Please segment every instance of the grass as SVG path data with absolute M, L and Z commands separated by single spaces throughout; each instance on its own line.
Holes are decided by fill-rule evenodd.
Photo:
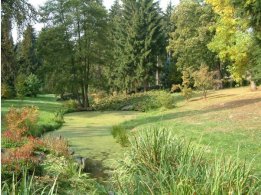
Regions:
M 138 131 L 131 139 L 130 151 L 125 154 L 125 158 L 119 162 L 113 176 L 114 187 L 119 190 L 120 194 L 214 194 L 257 194 L 260 190 L 260 181 L 256 176 L 251 173 L 251 168 L 243 163 L 237 158 L 230 159 L 224 158 L 219 153 L 214 160 L 209 161 L 206 157 L 206 148 L 190 143 L 184 139 L 177 137 L 174 132 L 163 128 L 149 128 Z
M 19 182 L 13 173 L 13 177 L 12 182 L 10 182 L 4 181 L 1 187 L 1 193 L 6 194 L 21 194 L 25 195 L 40 194 L 56 195 L 57 194 L 56 190 L 57 186 L 56 182 L 57 178 L 55 178 L 52 185 L 50 186 L 47 185 L 47 186 L 40 188 L 35 186 L 34 175 L 30 176 L 29 175 L 25 169 L 22 174 L 22 177 Z
M 148 127 L 164 127 L 172 130 L 176 135 L 184 137 L 199 145 L 203 145 L 208 147 L 209 156 L 214 157 L 215 152 L 221 152 L 228 156 L 236 157 L 239 148 L 239 157 L 242 161 L 246 159 L 249 164 L 253 160 L 254 160 L 253 164 L 256 171 L 261 175 L 261 120 L 261 95 L 260 91 L 250 92 L 248 88 L 238 88 L 210 92 L 206 101 L 197 95 L 188 102 L 183 101 L 175 94 L 179 100 L 175 109 L 163 111 L 156 111 L 144 114 L 136 119 L 124 122 L 121 125 L 128 129 L 133 131 Z
M 55 97 L 56 96 L 48 94 L 50 95 L 39 95 L 35 98 L 31 97 L 26 97 L 22 100 L 18 99 L 4 100 L 2 100 L 1 111 L 1 115 L 4 116 L 4 114 L 8 111 L 11 106 L 18 108 L 24 107 L 27 106 L 31 106 L 33 105 L 38 107 L 39 109 L 39 118 L 38 125 L 47 128 L 58 128 L 60 125 L 55 122 L 54 119 L 54 113 L 62 107 L 62 104 L 59 102 L 57 102 Z M 3 121 L 1 125 L 2 129 L 6 129 L 5 128 Z
M 168 129 L 178 136 L 190 140 L 200 146 L 207 146 L 207 153 L 209 157 L 214 158 L 216 153 L 223 153 L 227 156 L 237 157 L 237 152 L 239 148 L 239 157 L 243 162 L 246 158 L 248 164 L 254 158 L 253 165 L 255 170 L 261 176 L 261 146 L 260 142 L 261 138 L 261 102 L 261 91 L 250 92 L 248 88 L 235 88 L 209 92 L 207 100 L 202 99 L 199 94 L 195 94 L 191 100 L 187 102 L 178 94 L 174 94 L 176 101 L 176 108 L 169 110 L 165 110 L 161 109 L 145 113 L 116 111 L 114 112 L 84 112 L 65 114 L 65 124 L 61 129 L 51 133 L 57 135 L 61 135 L 69 139 L 71 145 L 78 155 L 102 161 L 105 166 L 113 167 L 111 159 L 121 159 L 125 149 L 115 142 L 111 135 L 112 125 L 120 125 L 129 130 L 136 131 L 147 127 L 164 128 Z M 61 107 L 60 103 L 55 101 L 54 96 L 48 95 L 44 95 L 36 98 L 25 98 L 25 100 L 4 100 L 2 103 L 2 113 L 6 112 L 10 106 L 21 107 L 27 105 L 35 105 L 39 107 L 40 111 L 40 120 L 39 124 L 51 124 L 55 122 L 52 119 L 55 111 Z

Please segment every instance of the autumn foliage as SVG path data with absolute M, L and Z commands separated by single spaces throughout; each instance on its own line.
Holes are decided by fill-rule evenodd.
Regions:
M 28 132 L 33 128 L 36 127 L 38 116 L 38 108 L 34 107 L 25 107 L 21 109 L 13 108 L 9 110 L 5 117 L 5 121 L 7 130 L 3 132 L 2 137 L 2 144 L 5 148 L 2 154 L 2 161 L 3 169 L 19 171 L 22 166 L 20 165 L 27 165 L 36 163 L 38 159 L 34 154 L 34 151 L 43 145 L 41 139 L 30 136 Z
M 3 136 L 13 141 L 19 141 L 23 138 L 21 137 L 28 135 L 29 131 L 36 127 L 36 125 L 38 118 L 38 108 L 34 106 L 30 107 L 26 107 L 19 109 L 11 107 L 5 117 L 5 121 L 7 129 L 3 134 Z

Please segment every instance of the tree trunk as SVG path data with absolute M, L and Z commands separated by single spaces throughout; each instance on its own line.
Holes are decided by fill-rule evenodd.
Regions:
M 252 91 L 256 91 L 257 89 L 257 87 L 255 81 L 251 80 L 250 81 L 250 87 Z
M 82 96 L 82 105 L 84 108 L 86 103 L 85 102 L 85 94 L 84 87 L 84 83 L 83 81 L 81 86 Z
M 255 81 L 253 79 L 252 74 L 249 70 L 248 72 L 248 76 L 247 79 L 250 83 L 250 87 L 251 91 L 256 91 L 257 89 L 257 87 Z
M 159 86 L 160 82 L 159 84 L 160 77 L 159 79 L 159 58 L 157 55 L 157 59 L 156 70 L 156 79 L 155 77 L 156 81 L 156 86 Z
M 205 100 L 207 97 L 207 90 L 205 89 L 203 89 L 203 94 Z
M 222 78 L 223 78 L 222 71 L 222 62 L 218 62 L 218 67 L 216 68 L 218 68 L 216 72 L 216 77 L 217 81 L 216 84 L 216 88 L 217 90 L 222 89 L 223 89 L 223 85 Z
M 144 92 L 148 91 L 147 90 L 147 82 L 148 81 L 144 80 Z

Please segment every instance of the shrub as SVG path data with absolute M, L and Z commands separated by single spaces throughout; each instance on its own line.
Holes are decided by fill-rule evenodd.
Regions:
M 182 89 L 179 88 L 181 88 L 180 84 L 173 84 L 171 88 L 171 92 L 176 93 L 174 92 L 178 92 Z
M 206 65 L 202 64 L 199 70 L 194 72 L 193 77 L 195 81 L 194 86 L 203 91 L 203 96 L 206 100 L 207 94 L 207 90 L 211 88 L 213 88 L 214 78 L 214 73 L 209 71 L 209 67 Z
M 112 129 L 111 133 L 114 139 L 115 137 L 116 141 L 116 142 L 120 144 L 124 147 L 128 146 L 129 142 L 128 133 L 126 129 L 122 126 L 116 125 L 117 126 L 113 126 Z
M 23 99 L 26 95 L 27 94 L 26 81 L 27 78 L 25 74 L 19 74 L 16 79 L 15 84 L 15 88 L 18 98 Z
M 14 148 L 5 148 L 4 153 L 2 153 L 2 157 L 1 161 L 2 165 L 2 174 L 4 179 L 10 178 L 10 173 L 11 175 L 13 171 L 14 172 L 18 174 L 22 172 L 24 168 L 28 168 L 27 169 L 32 171 L 41 159 L 35 154 L 35 151 L 40 150 L 38 149 L 42 147 L 42 143 L 41 140 L 31 137 L 24 137 L 23 139 L 23 143 L 19 142 L 22 144 L 12 147 Z
M 66 112 L 68 113 L 69 112 L 73 112 L 77 110 L 79 106 L 77 101 L 75 100 L 68 100 L 63 102 L 63 106 Z
M 191 84 L 192 73 L 192 69 L 188 68 L 182 71 L 182 85 L 180 87 L 181 91 L 181 95 L 185 97 L 188 102 L 192 95 L 192 90 L 190 86 Z
M 54 113 L 54 121 L 61 124 L 65 122 L 64 119 L 64 117 L 65 111 L 62 109 L 59 110 Z
M 37 76 L 31 73 L 26 79 L 25 81 L 26 91 L 26 95 L 36 97 L 40 90 L 40 81 Z
M 1 86 L 1 98 L 9 99 L 14 97 L 15 96 L 15 92 L 13 88 L 12 88 L 8 85 L 4 83 L 2 83 Z
M 68 157 L 70 155 L 69 150 L 69 146 L 68 141 L 63 138 L 60 137 L 60 138 L 50 136 L 46 136 L 42 138 L 43 145 L 45 149 L 44 150 L 49 152 L 57 156 L 63 156 Z
M 129 95 L 120 94 L 116 96 L 111 96 L 101 99 L 98 104 L 97 102 L 93 105 L 94 109 L 99 110 L 121 110 L 126 108 L 127 106 L 127 110 L 142 111 L 147 111 L 163 107 L 168 108 L 172 108 L 174 105 L 174 97 L 169 93 L 165 91 L 148 91 L 150 92 L 140 93 Z
M 106 98 L 107 94 L 103 91 L 99 91 L 98 93 L 92 94 L 92 98 L 95 103 L 99 103 L 100 100 L 104 98 Z
M 165 91 L 156 91 L 153 93 L 152 91 L 152 97 L 154 94 L 156 101 L 157 99 L 157 104 L 159 108 L 162 107 L 169 109 L 173 108 L 174 106 L 174 99 L 171 94 Z M 153 102 L 153 99 L 152 100 Z
M 192 96 L 193 92 L 191 88 L 187 86 L 183 86 L 182 88 L 181 86 L 181 95 L 186 98 L 187 101 L 189 101 L 189 100 Z
M 22 136 L 30 134 L 30 131 L 32 131 L 37 128 L 36 123 L 37 125 L 38 115 L 38 108 L 34 106 L 30 106 L 32 107 L 25 107 L 20 109 L 11 107 L 5 116 L 5 120 L 7 129 L 4 133 L 4 136 L 6 136 L 10 139 L 15 140 L 19 140 Z
M 251 168 L 237 159 L 236 160 L 223 158 L 221 154 L 213 161 L 209 161 L 205 155 L 206 150 L 175 136 L 172 132 L 165 129 L 149 129 L 137 132 L 130 140 L 130 150 L 126 155 L 124 160 L 118 162 L 118 167 L 114 170 L 113 179 L 114 187 L 119 190 L 119 194 L 258 194 L 260 189 L 258 189 L 261 183 L 258 178 L 251 174 Z
M 21 172 L 21 167 L 25 166 L 32 167 L 37 163 L 37 158 L 35 158 L 34 151 L 40 146 L 41 142 L 33 137 L 28 137 L 31 133 L 29 132 L 35 130 L 38 117 L 38 109 L 35 107 L 26 107 L 21 109 L 11 108 L 6 115 L 5 119 L 7 130 L 3 132 L 3 140 L 2 145 L 6 148 L 4 153 L 2 156 L 2 168 L 3 172 L 8 175 L 8 171 L 12 171 Z

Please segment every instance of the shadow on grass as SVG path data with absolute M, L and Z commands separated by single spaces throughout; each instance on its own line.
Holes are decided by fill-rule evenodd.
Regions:
M 252 99 L 248 99 L 231 101 L 226 103 L 222 104 L 222 106 L 214 106 L 208 107 L 202 110 L 198 110 L 186 111 L 171 113 L 159 115 L 148 117 L 143 118 L 139 118 L 132 120 L 127 121 L 122 123 L 122 125 L 126 127 L 128 129 L 133 129 L 134 127 L 146 124 L 159 122 L 164 121 L 171 120 L 179 118 L 192 116 L 198 114 L 203 114 L 220 111 L 232 109 L 248 105 L 258 103 L 256 102 L 261 102 L 261 98 L 254 98 Z

